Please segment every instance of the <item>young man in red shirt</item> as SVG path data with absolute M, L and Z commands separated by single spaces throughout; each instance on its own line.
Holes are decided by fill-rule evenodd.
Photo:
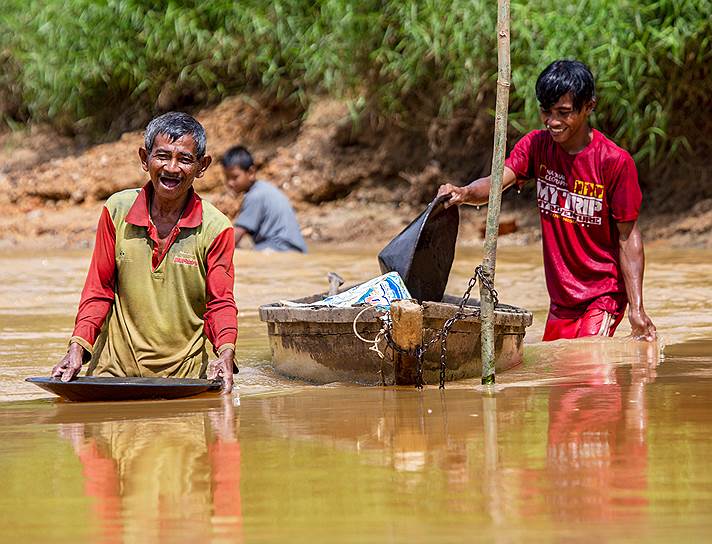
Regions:
M 550 340 L 598 335 L 612 336 L 628 305 L 628 315 L 634 337 L 651 341 L 656 338 L 656 328 L 644 309 L 642 292 L 644 257 L 642 237 L 636 223 L 642 198 L 635 165 L 631 155 L 589 125 L 589 117 L 596 105 L 593 75 L 580 61 L 558 60 L 549 65 L 540 75 L 536 83 L 536 93 L 540 106 L 540 115 L 545 129 L 532 131 L 517 143 L 505 163 L 502 189 L 535 178 L 537 199 L 541 220 L 545 275 L 551 302 L 543 339 Z M 440 187 L 438 195 L 452 195 L 448 205 L 473 204 L 479 205 L 488 203 L 490 179 L 487 175 L 462 188 L 447 184 Z

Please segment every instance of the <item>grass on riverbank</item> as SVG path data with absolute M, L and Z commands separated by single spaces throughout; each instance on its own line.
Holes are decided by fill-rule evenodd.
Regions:
M 415 116 L 447 116 L 455 107 L 477 110 L 492 90 L 496 66 L 494 33 L 496 12 L 491 2 L 420 0 L 305 0 L 243 1 L 49 0 L 34 2 L 6 0 L 0 22 L 0 114 L 6 122 L 48 121 L 67 133 L 115 133 L 140 126 L 155 112 L 204 105 L 246 90 L 262 89 L 278 100 L 289 97 L 306 102 L 315 93 L 351 98 L 355 113 L 368 106 L 395 122 L 412 123 Z M 557 57 L 576 57 L 590 64 L 597 78 L 600 104 L 596 122 L 619 143 L 654 163 L 684 142 L 690 128 L 688 117 L 711 109 L 708 90 L 712 84 L 712 0 L 580 0 L 512 0 L 512 45 L 513 85 L 510 122 L 518 132 L 536 126 L 537 105 L 533 95 L 533 81 L 542 68 Z

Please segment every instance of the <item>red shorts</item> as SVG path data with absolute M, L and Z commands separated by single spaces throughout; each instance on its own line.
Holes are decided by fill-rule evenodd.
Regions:
M 569 339 L 592 336 L 605 336 L 612 337 L 624 314 L 624 308 L 619 313 L 615 314 L 609 313 L 602 309 L 589 309 L 581 316 L 577 318 L 564 318 L 556 317 L 550 312 L 548 316 L 543 337 L 543 341 L 550 341 L 560 339 Z

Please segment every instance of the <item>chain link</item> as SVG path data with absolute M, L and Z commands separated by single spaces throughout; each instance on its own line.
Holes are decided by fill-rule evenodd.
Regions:
M 417 389 L 423 389 L 424 385 L 423 371 L 425 350 L 424 351 L 423 346 L 419 346 L 415 349 L 416 355 L 416 376 L 415 385 Z
M 440 365 L 439 388 L 444 390 L 447 361 L 447 340 L 451 329 L 456 322 L 466 317 L 476 316 L 480 315 L 479 308 L 470 312 L 465 311 L 465 307 L 469 301 L 472 290 L 479 280 L 482 286 L 490 293 L 495 309 L 499 304 L 498 295 L 492 283 L 486 275 L 482 265 L 478 265 L 473 274 L 453 316 L 446 320 L 442 328 L 431 337 L 428 342 L 417 347 L 413 352 L 399 347 L 394 341 L 391 334 L 392 324 L 389 318 L 384 321 L 384 337 L 389 347 L 395 352 L 416 357 L 416 388 L 422 389 L 425 384 L 423 376 L 424 358 L 428 350 L 439 340 L 440 344 Z
M 489 279 L 485 273 L 482 264 L 476 267 L 474 275 L 478 278 L 480 282 L 485 288 L 489 293 L 491 297 L 493 302 L 493 306 L 496 307 L 499 303 L 498 298 L 498 294 L 493 284 Z M 471 290 L 472 286 L 469 286 L 466 295 L 469 300 L 469 290 Z M 461 308 L 463 306 L 461 303 Z

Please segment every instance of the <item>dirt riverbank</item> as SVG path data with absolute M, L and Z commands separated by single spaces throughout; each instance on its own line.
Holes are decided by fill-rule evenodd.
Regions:
M 355 128 L 345 104 L 329 100 L 314 103 L 307 112 L 291 106 L 265 106 L 250 98 L 235 97 L 195 114 L 208 130 L 209 151 L 216 160 L 231 145 L 242 142 L 253 150 L 263 177 L 279 186 L 291 198 L 308 242 L 326 244 L 356 244 L 360 242 L 386 242 L 421 211 L 440 183 L 447 181 L 459 183 L 488 172 L 491 149 L 488 117 L 455 116 L 447 121 L 432 120 L 421 126 L 385 126 L 376 119 L 366 119 Z M 38 126 L 21 132 L 0 134 L 0 246 L 90 247 L 102 202 L 115 191 L 141 185 L 146 176 L 140 168 L 136 150 L 142 143 L 142 132 L 125 133 L 118 141 L 90 146 Z M 668 200 L 652 198 L 646 202 L 640 220 L 647 242 L 683 246 L 712 247 L 712 199 L 699 197 L 693 205 L 670 206 Z M 529 244 L 539 239 L 533 191 L 525 189 L 522 193 L 504 195 L 501 244 Z M 200 194 L 232 217 L 240 204 L 224 192 L 219 165 L 212 166 L 196 186 Z M 463 210 L 460 243 L 472 245 L 481 243 L 486 210 Z

